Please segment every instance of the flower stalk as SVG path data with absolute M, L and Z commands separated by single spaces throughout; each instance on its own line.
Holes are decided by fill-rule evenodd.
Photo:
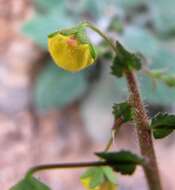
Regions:
M 106 162 L 102 161 L 92 161 L 90 162 L 86 162 L 70 163 L 66 163 L 56 164 L 52 164 L 38 165 L 33 167 L 27 171 L 26 176 L 29 177 L 33 175 L 38 172 L 46 170 L 64 169 L 75 169 L 95 166 L 104 166 L 109 165 Z

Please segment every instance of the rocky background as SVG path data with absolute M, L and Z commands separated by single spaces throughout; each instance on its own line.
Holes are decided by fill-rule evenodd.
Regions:
M 35 45 L 31 40 L 23 36 L 20 31 L 21 25 L 33 15 L 33 6 L 31 0 L 0 0 L 0 158 L 0 186 L 1 190 L 6 190 L 20 179 L 28 168 L 36 164 L 56 162 L 84 160 L 90 160 L 94 158 L 92 155 L 93 151 L 102 151 L 107 139 L 101 140 L 95 139 L 88 133 L 81 115 L 81 111 L 78 103 L 74 103 L 61 110 L 54 110 L 48 113 L 42 114 L 37 112 L 33 104 L 32 95 L 33 84 L 38 70 L 35 63 L 42 59 L 44 55 L 40 48 Z M 175 190 L 174 176 L 175 166 L 175 153 L 174 149 L 175 143 L 172 135 L 170 138 L 156 142 L 156 150 L 163 182 L 166 190 Z M 63 171 L 51 171 L 38 174 L 41 180 L 45 181 L 54 189 L 62 190 L 73 189 L 83 189 L 79 181 L 79 176 L 84 170 L 80 170 L 72 171 L 67 170 Z M 121 190 L 146 190 L 142 169 L 138 168 L 133 178 L 118 176 L 118 180 Z M 136 138 L 131 126 L 126 126 L 120 133 L 114 148 L 119 149 L 123 147 L 131 149 L 137 152 L 138 148 L 135 141 L 132 140 Z M 99 126 L 109 125 L 112 120 L 109 113 L 105 112 L 101 121 L 98 117 L 92 121 Z

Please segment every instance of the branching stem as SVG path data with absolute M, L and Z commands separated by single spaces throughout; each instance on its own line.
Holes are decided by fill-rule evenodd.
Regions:
M 54 164 L 38 165 L 31 168 L 31 170 L 30 168 L 26 174 L 27 177 L 32 176 L 34 173 L 39 172 L 44 170 L 48 170 L 63 169 L 75 169 L 87 167 L 98 166 L 104 166 L 109 165 L 106 162 L 102 161 L 94 161 L 90 162 L 84 162 L 74 163 L 70 163 Z
M 152 140 L 151 135 L 149 128 L 149 122 L 147 114 L 143 104 L 139 90 L 138 84 L 134 71 L 127 71 L 125 74 L 127 80 L 128 88 L 129 89 L 132 102 L 132 105 L 135 110 L 134 118 L 137 128 L 137 134 L 138 136 L 141 153 L 147 162 L 144 166 L 143 165 L 144 171 L 149 187 L 150 190 L 162 190 L 159 173 L 156 158 Z M 117 56 L 118 52 L 117 48 L 109 38 L 101 31 L 95 26 L 90 23 L 86 22 L 86 26 L 90 28 L 101 36 L 110 46 L 114 51 Z M 108 149 L 111 145 L 111 141 L 110 140 L 109 143 L 107 147 Z

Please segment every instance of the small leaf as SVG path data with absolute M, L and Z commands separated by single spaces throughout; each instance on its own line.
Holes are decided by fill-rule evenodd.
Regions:
M 175 87 L 175 76 L 174 75 L 164 74 L 166 75 L 162 75 L 161 79 L 164 83 L 165 82 L 166 85 L 170 87 Z
M 165 137 L 171 133 L 175 128 L 175 115 L 164 113 L 158 113 L 152 120 L 150 127 L 153 130 L 153 134 L 156 139 L 158 138 L 162 138 Z
M 116 44 L 116 46 L 118 53 L 115 58 L 114 57 L 113 63 L 111 67 L 112 71 L 111 73 L 116 76 L 118 77 L 122 77 L 125 72 L 126 71 L 130 71 L 134 69 L 137 70 L 141 69 L 141 60 L 139 56 L 136 55 L 138 54 L 131 53 L 124 48 L 118 41 Z
M 111 168 L 106 166 L 107 167 L 93 167 L 87 170 L 80 178 L 83 185 L 83 186 L 89 190 L 109 190 L 107 189 L 115 190 L 116 188 L 116 179 L 115 175 L 112 170 Z
M 126 174 L 130 175 L 135 171 L 136 165 L 142 165 L 144 161 L 143 158 L 140 157 L 135 154 L 132 153 L 128 151 L 122 151 L 118 152 L 106 152 L 96 153 L 96 155 L 103 159 L 112 167 L 114 171 L 119 172 L 122 174 Z
M 163 82 L 168 86 L 171 87 L 175 87 L 175 75 L 172 75 L 165 72 L 165 70 L 155 69 L 153 70 L 148 71 L 148 75 L 154 79 L 157 79 Z
M 77 73 L 76 75 L 71 73 L 66 72 L 60 69 L 52 63 L 49 63 L 43 71 L 39 74 L 37 79 L 36 82 L 34 90 L 34 100 L 36 105 L 39 110 L 46 110 L 46 111 L 50 109 L 63 107 L 75 101 L 81 97 L 86 91 L 88 87 L 88 83 L 86 79 L 86 74 L 83 72 Z
M 51 190 L 48 186 L 41 182 L 37 179 L 33 177 L 26 177 L 20 181 L 14 186 L 9 189 L 11 190 Z
M 132 120 L 132 108 L 127 101 L 125 102 L 124 102 L 116 104 L 113 105 L 113 114 L 115 118 L 122 118 L 123 122 L 127 122 Z

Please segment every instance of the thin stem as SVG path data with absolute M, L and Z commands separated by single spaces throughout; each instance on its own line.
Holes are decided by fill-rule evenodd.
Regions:
M 110 45 L 112 49 L 116 52 L 116 47 L 115 46 L 108 36 L 100 30 L 94 25 L 91 23 L 87 22 L 83 23 L 89 28 L 96 32 L 97 33 Z
M 142 102 L 141 96 L 139 91 L 138 82 L 135 73 L 131 71 L 129 71 L 125 73 L 132 102 L 131 102 L 134 108 L 135 108 L 134 119 L 137 126 L 136 128 L 140 146 L 141 152 L 144 157 L 147 163 L 143 166 L 145 175 L 148 182 L 148 183 L 150 190 L 162 190 L 159 173 L 156 158 L 152 140 L 151 135 L 149 128 L 149 120 L 146 111 Z
M 93 162 L 88 162 L 74 163 L 70 163 L 54 164 L 38 165 L 33 167 L 27 171 L 26 176 L 28 176 L 28 177 L 33 175 L 34 173 L 45 170 L 63 169 L 71 169 L 82 168 L 86 167 L 99 166 L 104 166 L 109 165 L 105 162 L 103 161 L 91 161 Z
M 120 118 L 119 118 L 115 120 L 112 128 L 112 134 L 104 150 L 104 152 L 110 151 L 109 150 L 113 144 L 115 138 L 117 133 L 118 133 L 119 130 L 123 122 L 124 121 Z
M 113 143 L 113 137 L 111 136 L 104 150 L 104 152 L 110 151 L 109 150 L 111 147 Z

